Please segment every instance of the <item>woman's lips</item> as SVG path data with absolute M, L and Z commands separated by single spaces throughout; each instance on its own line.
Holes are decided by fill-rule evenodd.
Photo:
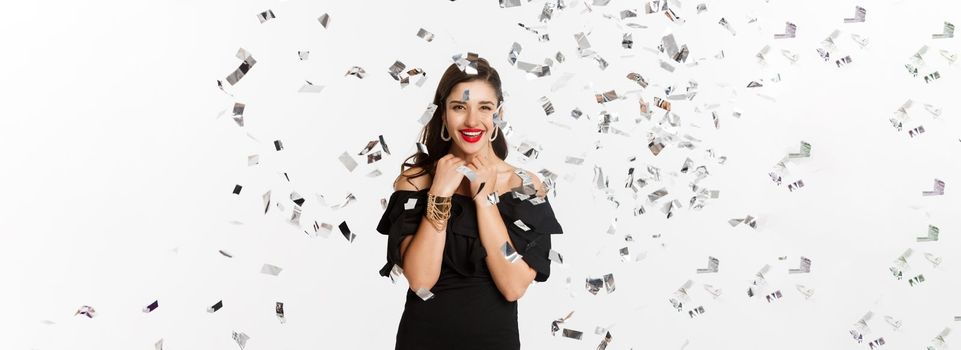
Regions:
M 462 137 L 465 141 L 470 143 L 474 143 L 478 142 L 483 134 L 482 130 L 478 135 L 474 136 L 470 136 L 466 135 L 462 130 L 460 133 Z

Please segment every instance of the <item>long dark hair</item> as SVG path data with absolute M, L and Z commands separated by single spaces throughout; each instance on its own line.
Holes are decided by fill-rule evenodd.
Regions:
M 473 67 L 476 62 L 477 75 L 464 72 L 456 63 L 450 65 L 441 78 L 434 95 L 433 104 L 437 106 L 430 121 L 424 127 L 421 132 L 420 142 L 427 146 L 428 154 L 418 152 L 408 157 L 401 166 L 401 174 L 411 167 L 416 167 L 420 169 L 418 173 L 408 176 L 407 181 L 413 185 L 409 180 L 427 174 L 434 175 L 436 162 L 449 152 L 452 141 L 444 141 L 441 137 L 441 130 L 444 126 L 443 116 L 446 110 L 446 99 L 455 85 L 464 82 L 483 80 L 490 84 L 496 92 L 498 107 L 504 100 L 500 77 L 497 71 L 491 67 L 486 59 L 471 54 L 467 58 Z M 505 137 L 501 136 L 492 141 L 492 147 L 496 156 L 503 160 L 507 157 L 508 149 Z M 412 163 L 408 162 L 413 159 Z

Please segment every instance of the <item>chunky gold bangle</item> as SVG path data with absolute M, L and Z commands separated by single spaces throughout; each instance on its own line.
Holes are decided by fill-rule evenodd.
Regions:
M 451 201 L 452 197 L 443 197 L 428 193 L 428 198 L 427 209 L 425 213 L 425 216 L 438 231 L 444 231 L 445 226 L 450 215 Z

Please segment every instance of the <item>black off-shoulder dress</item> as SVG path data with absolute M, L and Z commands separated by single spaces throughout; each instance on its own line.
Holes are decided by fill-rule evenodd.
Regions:
M 517 318 L 517 302 L 508 302 L 497 289 L 484 260 L 487 254 L 480 241 L 475 204 L 471 198 L 454 193 L 448 224 L 440 278 L 431 290 L 435 297 L 424 301 L 408 288 L 406 292 L 406 303 L 396 336 L 395 350 L 463 349 L 520 349 Z M 546 197 L 540 197 L 543 201 L 535 205 L 538 197 L 523 195 L 510 191 L 500 195 L 497 205 L 512 243 L 525 262 L 536 271 L 535 281 L 546 281 L 550 273 L 551 234 L 562 234 L 562 230 Z M 389 276 L 395 264 L 401 265 L 400 244 L 403 236 L 416 233 L 426 208 L 428 188 L 419 191 L 401 190 L 393 192 L 376 230 L 388 236 L 386 265 L 379 271 L 382 276 Z

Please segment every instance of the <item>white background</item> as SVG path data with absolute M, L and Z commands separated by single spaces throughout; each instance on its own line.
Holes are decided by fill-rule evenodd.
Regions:
M 537 23 L 544 0 L 506 9 L 491 0 L 447 2 L 219 1 L 36 1 L 7 4 L 2 31 L 0 144 L 3 166 L 0 175 L 0 264 L 3 268 L 2 349 L 150 349 L 162 338 L 166 349 L 235 349 L 231 331 L 248 334 L 247 349 L 392 348 L 407 286 L 376 274 L 384 262 L 386 238 L 374 230 L 402 160 L 414 152 L 422 114 L 453 55 L 470 51 L 489 59 L 504 79 L 509 145 L 537 144 L 541 151 L 538 159 L 524 159 L 514 150 L 507 162 L 531 170 L 558 173 L 552 205 L 566 233 L 552 237 L 566 264 L 553 264 L 551 280 L 531 286 L 519 303 L 521 339 L 525 349 L 595 349 L 600 340 L 595 327 L 610 328 L 614 340 L 607 349 L 812 349 L 857 349 L 882 336 L 890 349 L 924 348 L 946 327 L 959 328 L 959 284 L 961 145 L 958 63 L 949 63 L 938 51 L 961 52 L 961 38 L 932 39 L 946 21 L 961 25 L 961 8 L 956 1 L 705 1 L 708 10 L 698 14 L 695 1 L 672 6 L 685 23 L 672 22 L 661 13 L 643 14 L 644 2 L 612 0 L 606 7 L 570 1 L 547 22 Z M 694 100 L 671 100 L 681 127 L 659 124 L 664 111 L 655 107 L 651 121 L 638 115 L 638 97 L 650 102 L 672 84 L 682 93 L 692 79 L 699 85 Z M 698 211 L 689 207 L 691 174 L 678 173 L 687 157 L 711 172 L 699 185 L 721 192 Z M 524 47 L 518 60 L 540 64 L 560 51 L 567 61 L 553 64 L 550 76 L 530 80 L 506 59 L 514 41 Z M 345 151 L 355 155 L 381 134 L 393 153 L 373 165 L 356 155 L 359 166 L 351 173 L 336 158 Z M 647 148 L 648 132 L 657 127 L 702 140 L 689 150 L 671 143 L 656 157 Z M 658 65 L 669 57 L 656 49 L 667 32 L 690 49 L 690 57 L 671 74 Z M 801 140 L 812 144 L 812 157 L 789 162 L 790 174 L 779 187 L 767 175 L 785 154 L 798 151 Z M 668 299 L 688 278 L 694 281 L 689 306 L 703 305 L 707 313 L 694 318 L 673 309 Z M 395 60 L 427 71 L 426 84 L 403 87 L 386 73 Z M 258 61 L 246 77 L 223 93 L 216 85 L 241 63 L 234 55 L 242 47 Z M 755 275 L 767 263 L 769 291 L 782 290 L 783 298 L 772 302 L 745 294 Z M 661 168 L 661 178 L 633 194 L 623 187 L 628 167 L 645 176 L 648 166 Z M 617 290 L 593 295 L 584 290 L 584 278 L 614 273 Z M 574 33 L 586 32 L 593 49 L 610 64 L 603 71 L 592 57 L 579 58 Z M 563 327 L 585 332 L 581 341 L 551 335 L 550 322 L 574 311 Z M 903 280 L 893 278 L 887 268 L 907 248 L 915 249 Z M 864 343 L 856 343 L 847 332 L 868 311 L 874 311 Z M 620 117 L 612 126 L 630 136 L 596 133 L 602 109 Z M 815 51 L 834 29 L 841 30 L 830 62 L 823 62 Z M 291 190 L 306 198 L 300 227 L 285 222 L 292 212 Z M 888 121 L 909 98 L 915 102 L 901 132 Z M 924 44 L 930 47 L 916 78 L 904 66 Z M 335 225 L 328 238 L 305 235 L 314 221 Z M 618 22 L 623 9 L 636 9 L 641 30 Z M 937 177 L 947 183 L 944 196 L 921 197 Z M 595 169 L 602 169 L 618 208 L 596 184 Z M 593 95 L 614 89 L 625 99 L 598 105 Z M 930 224 L 941 228 L 939 242 L 916 242 Z M 802 256 L 812 259 L 811 274 L 788 274 Z M 747 214 L 758 218 L 757 230 L 726 223 Z M 786 21 L 798 25 L 795 39 L 774 39 Z M 858 4 L 868 9 L 865 23 L 844 23 Z M 243 128 L 231 119 L 233 103 L 246 103 Z M 673 198 L 684 204 L 668 220 L 659 208 Z M 719 273 L 698 274 L 710 255 L 720 260 Z M 344 219 L 357 237 L 351 244 L 335 228 Z M 652 83 L 646 90 L 624 77 L 634 71 Z M 297 93 L 306 80 L 325 87 L 321 93 Z M 546 43 L 517 25 L 518 21 L 550 35 Z M 626 246 L 640 260 L 621 263 L 617 250 Z M 285 303 L 287 323 L 281 323 L 273 312 L 277 300 Z M 264 216 L 261 195 L 270 190 L 275 206 Z M 670 194 L 651 205 L 646 195 L 663 187 Z M 538 99 L 549 97 L 557 112 L 546 117 Z M 278 277 L 260 273 L 263 263 L 283 267 Z M 83 304 L 96 308 L 94 319 L 74 314 Z M 343 75 L 355 65 L 368 71 L 364 79 Z M 255 15 L 270 8 L 277 17 L 261 24 Z M 419 27 L 437 35 L 431 43 L 415 36 Z M 621 35 L 632 31 L 634 48 L 621 48 Z M 723 289 L 717 300 L 705 292 L 704 283 Z M 944 259 L 936 268 L 922 256 L 926 251 Z M 808 300 L 794 287 L 800 283 L 816 292 Z M 863 49 L 850 38 L 853 33 L 871 40 Z M 785 186 L 799 178 L 805 187 L 791 193 Z M 767 44 L 772 47 L 763 63 L 754 56 Z M 350 194 L 357 198 L 345 208 L 331 210 Z M 326 30 L 316 20 L 323 12 L 332 17 Z M 212 315 L 205 310 L 220 299 L 225 307 Z M 717 23 L 722 16 L 733 25 L 735 36 Z M 941 78 L 928 84 L 920 77 L 938 71 Z M 584 157 L 582 165 L 565 164 L 566 156 Z M 781 49 L 799 54 L 797 63 L 788 62 Z M 839 68 L 833 60 L 848 55 L 853 62 Z M 906 281 L 920 273 L 926 280 L 912 287 Z M 156 299 L 160 306 L 149 314 L 140 310 Z M 902 321 L 900 329 L 889 327 L 883 316 Z M 576 107 L 589 116 L 574 120 L 569 112 Z M 919 125 L 926 133 L 911 138 L 906 132 Z M 260 165 L 247 166 L 251 154 L 260 154 Z M 720 128 L 714 129 L 710 111 L 720 116 Z M 923 104 L 942 109 L 939 117 L 928 112 Z M 299 50 L 310 50 L 309 60 L 298 60 Z M 635 206 L 645 206 L 646 214 L 632 216 Z M 762 81 L 762 88 L 745 88 L 750 81 Z M 273 150 L 273 140 L 283 141 L 283 151 Z M 236 183 L 244 186 L 240 196 L 231 193 Z M 707 157 L 707 148 L 728 161 Z M 567 73 L 569 82 L 550 88 Z

